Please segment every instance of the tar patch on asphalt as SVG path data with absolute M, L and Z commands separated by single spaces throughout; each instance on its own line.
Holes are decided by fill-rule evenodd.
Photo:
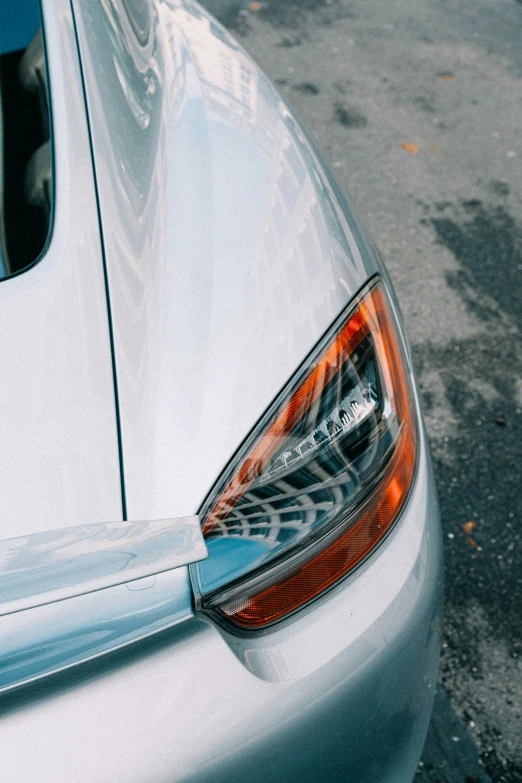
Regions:
M 308 96 L 315 96 L 319 94 L 320 90 L 315 84 L 308 82 L 300 82 L 302 83 L 292 84 L 291 89 L 303 95 Z
M 522 655 L 522 618 L 520 612 L 520 560 L 522 489 L 520 466 L 522 462 L 522 345 L 520 329 L 522 322 L 522 225 L 509 210 L 510 187 L 498 179 L 487 185 L 487 199 L 470 196 L 457 202 L 443 201 L 431 206 L 423 204 L 424 216 L 421 222 L 432 229 L 436 241 L 450 252 L 457 263 L 445 273 L 448 285 L 458 296 L 477 328 L 477 336 L 456 336 L 446 344 L 428 341 L 413 348 L 426 415 L 434 421 L 448 415 L 453 423 L 442 439 L 432 438 L 445 542 L 447 615 L 440 677 L 453 689 L 460 687 L 460 671 L 476 683 L 468 699 L 469 720 L 479 729 L 483 760 L 494 783 L 522 781 L 522 768 L 507 754 L 515 732 L 513 710 L 519 694 L 519 660 Z M 491 699 L 497 720 L 485 722 L 485 714 L 491 715 Z M 473 537 L 467 534 L 471 519 L 473 523 Z M 491 670 L 493 660 L 502 672 Z
M 453 709 L 449 698 L 443 687 L 439 685 L 436 693 L 432 718 L 421 761 L 418 768 L 414 783 L 485 783 L 492 783 L 490 778 L 481 766 L 476 746 L 462 721 L 458 717 Z
M 463 267 L 464 274 L 448 275 L 448 283 L 466 298 L 465 289 L 470 285 L 489 298 L 493 298 L 499 307 L 519 318 L 522 310 L 522 224 L 516 221 L 503 203 L 485 204 L 477 198 L 471 198 L 454 205 L 443 204 L 438 207 L 441 214 L 431 216 L 429 220 L 435 231 L 438 241 L 450 250 Z M 497 181 L 492 186 L 498 192 L 507 195 L 505 184 Z M 476 310 L 476 305 L 468 297 L 467 305 Z M 483 307 L 481 317 L 488 317 Z
M 352 107 L 348 107 L 340 103 L 336 103 L 334 107 L 334 112 L 333 117 L 335 121 L 344 127 L 350 129 L 358 129 L 368 126 L 368 119 L 356 109 Z

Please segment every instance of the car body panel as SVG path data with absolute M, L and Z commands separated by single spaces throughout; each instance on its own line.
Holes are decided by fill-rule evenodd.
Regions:
M 0 363 L 3 383 L 0 398 L 0 537 L 7 538 L 76 525 L 122 519 L 119 457 L 111 354 L 106 297 L 92 165 L 76 46 L 66 0 L 57 0 L 43 9 L 46 13 L 54 143 L 56 152 L 54 225 L 50 242 L 41 260 L 24 273 L 0 282 Z
M 107 262 L 119 396 L 127 505 L 130 518 L 161 517 L 194 513 L 234 451 L 313 346 L 373 270 L 368 257 L 364 263 L 351 229 L 301 129 L 259 68 L 200 6 L 188 0 L 143 3 L 139 7 L 117 0 L 109 4 L 94 0 L 89 3 L 73 2 L 85 77 Z
M 50 70 L 60 66 L 70 79 L 81 77 L 62 58 L 73 57 L 75 29 L 81 49 L 108 276 L 129 518 L 149 520 L 193 514 L 239 444 L 343 308 L 376 271 L 385 272 L 343 206 L 310 143 L 267 80 L 222 28 L 190 0 L 73 2 L 74 15 L 66 0 L 44 0 L 44 15 L 54 53 Z M 364 564 L 306 609 L 262 634 L 244 635 L 193 613 L 186 566 L 144 584 L 136 602 L 125 594 L 137 587 L 124 585 L 26 610 L 39 613 L 45 631 L 35 637 L 29 614 L 2 618 L 25 649 L 14 649 L 13 664 L 30 681 L 40 641 L 50 662 L 55 644 L 63 650 L 67 670 L 17 688 L 0 699 L 0 767 L 5 783 L 72 780 L 76 783 L 227 783 L 260 782 L 405 783 L 413 778 L 427 730 L 435 688 L 440 644 L 442 571 L 440 522 L 425 434 L 420 423 L 416 474 L 410 496 L 395 527 Z M 108 654 L 104 645 L 114 631 L 122 640 L 176 623 L 175 627 Z M 77 616 L 61 627 L 60 611 L 69 600 L 85 605 L 85 639 Z M 95 660 L 80 663 L 82 646 L 92 641 Z M 109 442 L 95 454 L 102 462 L 112 455 Z M 80 114 L 83 108 L 62 85 L 63 95 Z M 114 403 L 109 383 L 99 409 Z

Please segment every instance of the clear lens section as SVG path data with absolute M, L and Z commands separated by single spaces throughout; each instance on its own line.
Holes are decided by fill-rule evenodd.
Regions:
M 379 284 L 352 311 L 346 320 L 327 338 L 306 370 L 261 425 L 206 507 L 203 529 L 210 557 L 196 566 L 197 581 L 201 599 L 221 592 L 223 614 L 230 615 L 245 605 L 241 590 L 243 585 L 263 582 L 265 573 L 285 569 L 290 559 L 296 561 L 341 525 L 344 530 L 357 520 L 357 510 L 379 482 L 405 427 L 404 405 L 395 390 L 394 375 L 405 368 L 390 366 L 388 323 L 382 309 L 386 304 Z

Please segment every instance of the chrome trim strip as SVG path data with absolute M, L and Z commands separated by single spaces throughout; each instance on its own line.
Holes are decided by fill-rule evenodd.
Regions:
M 0 541 L 0 616 L 71 598 L 181 567 L 206 558 L 208 554 L 197 515 L 165 520 L 132 522 L 124 521 L 92 524 L 54 530 Z
M 11 614 L 0 618 L 0 693 L 4 692 L 120 648 L 189 619 L 193 617 L 191 589 L 187 566 L 165 573 Z

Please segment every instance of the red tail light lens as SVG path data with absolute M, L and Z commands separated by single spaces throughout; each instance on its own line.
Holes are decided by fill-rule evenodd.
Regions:
M 347 317 L 330 332 L 292 384 L 268 412 L 204 506 L 201 519 L 210 557 L 193 568 L 199 607 L 246 629 L 262 628 L 280 620 L 313 600 L 360 564 L 389 531 L 404 504 L 413 479 L 416 453 L 416 426 L 408 374 L 400 342 L 382 284 L 376 283 L 357 299 Z

